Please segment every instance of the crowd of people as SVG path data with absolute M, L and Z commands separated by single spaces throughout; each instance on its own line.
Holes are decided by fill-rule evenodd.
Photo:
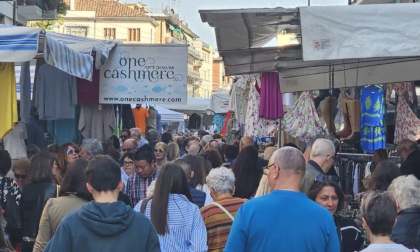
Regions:
M 27 146 L 28 159 L 11 160 L 7 150 L 0 150 L 0 203 L 4 219 L 0 244 L 21 252 L 56 251 L 276 251 L 341 252 L 361 251 L 370 252 L 390 251 L 397 252 L 420 250 L 420 170 L 417 166 L 420 156 L 416 142 L 404 140 L 395 148 L 403 160 L 401 167 L 387 159 L 387 152 L 381 149 L 374 152 L 371 178 L 366 184 L 360 200 L 360 216 L 353 218 L 342 215 L 351 196 L 344 194 L 339 182 L 339 176 L 334 166 L 338 148 L 330 139 L 322 137 L 315 139 L 302 151 L 292 144 L 287 144 L 283 147 L 267 146 L 262 153 L 252 137 L 245 136 L 233 144 L 226 144 L 221 135 L 200 131 L 193 133 L 173 134 L 166 132 L 161 135 L 152 128 L 143 136 L 138 128 L 123 129 L 119 137 L 113 136 L 103 143 L 96 139 L 84 139 L 80 145 L 69 143 L 50 147 L 47 153 L 34 146 Z

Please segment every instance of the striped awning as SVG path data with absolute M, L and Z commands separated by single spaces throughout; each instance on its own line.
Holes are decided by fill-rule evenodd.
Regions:
M 56 67 L 74 76 L 92 81 L 93 68 L 94 60 L 92 56 L 92 52 L 96 52 L 96 68 L 99 69 L 106 61 L 112 48 L 115 48 L 116 43 L 111 41 L 90 39 L 83 37 L 48 32 L 46 35 L 46 40 L 44 52 L 44 57 L 47 63 Z
M 39 34 L 43 30 L 39 28 L 23 27 L 4 25 L 0 25 L 0 62 L 23 62 L 32 59 L 36 56 L 38 51 Z

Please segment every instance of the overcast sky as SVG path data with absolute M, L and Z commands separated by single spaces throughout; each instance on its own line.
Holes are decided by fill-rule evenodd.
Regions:
M 186 20 L 193 31 L 200 36 L 200 39 L 216 47 L 214 30 L 207 23 L 203 23 L 198 13 L 198 10 L 211 9 L 223 9 L 256 8 L 266 8 L 283 7 L 290 8 L 300 6 L 308 6 L 308 0 L 144 0 L 140 2 L 146 3 L 149 9 L 153 12 L 161 12 L 164 6 L 169 6 L 175 10 L 175 12 L 180 14 L 181 18 Z M 346 5 L 349 0 L 310 0 L 311 5 Z M 138 2 L 138 0 L 120 0 L 120 2 L 126 3 L 131 2 Z

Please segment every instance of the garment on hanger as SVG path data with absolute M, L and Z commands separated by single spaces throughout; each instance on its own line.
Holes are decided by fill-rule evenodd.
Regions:
M 215 127 L 214 132 L 220 133 L 222 129 L 225 122 L 225 114 L 215 114 L 213 118 L 213 120 L 212 124 L 216 126 Z
M 152 107 L 150 107 L 148 111 L 149 113 L 149 117 L 148 117 L 146 122 L 147 128 L 148 129 L 155 129 L 155 131 L 157 127 L 156 124 L 157 111 Z
M 283 117 L 283 106 L 282 95 L 280 91 L 279 74 L 276 72 L 269 72 L 267 73 L 263 73 L 260 78 L 261 78 L 260 104 L 259 111 L 259 116 L 268 119 L 278 119 Z
M 206 127 L 208 127 L 212 125 L 212 121 L 213 121 L 214 114 L 207 115 L 209 114 L 205 113 L 204 113 L 202 117 L 202 124 Z
M 259 79 L 256 79 L 255 82 L 250 85 L 250 91 L 248 97 L 247 111 L 247 115 L 245 121 L 245 135 L 255 137 L 264 137 L 269 135 L 277 126 L 277 121 L 263 118 L 259 117 L 259 113 L 260 95 L 258 92 L 256 87 L 261 85 Z
M 396 118 L 394 138 L 394 143 L 398 144 L 401 140 L 406 138 L 411 140 L 416 141 L 420 139 L 420 119 L 414 114 L 409 105 L 409 102 L 413 102 L 414 100 L 415 91 L 412 88 L 412 82 L 401 82 L 395 83 L 387 84 L 387 102 L 389 102 L 392 90 L 395 90 L 398 100 L 396 106 Z
M 122 104 L 121 107 L 122 125 L 122 129 L 130 129 L 135 127 L 135 123 L 133 113 L 130 104 Z
M 77 142 L 77 137 L 76 133 L 77 129 L 76 120 L 74 119 L 61 119 L 59 120 L 52 120 L 48 121 L 48 132 L 49 132 L 54 136 L 55 142 L 55 143 L 60 145 L 64 144 L 68 142 Z
M 361 90 L 360 100 L 361 102 L 361 147 L 364 151 L 368 152 L 372 152 L 376 150 L 381 148 L 385 148 L 386 144 L 386 136 L 384 126 L 385 107 L 384 98 L 384 91 L 382 87 L 374 85 L 370 86 L 364 87 Z
M 191 129 L 199 129 L 201 124 L 201 118 L 198 114 L 194 113 L 189 117 L 189 119 L 188 128 Z
M 78 104 L 99 104 L 99 93 L 100 75 L 100 71 L 94 68 L 93 70 L 93 74 L 92 81 L 80 78 L 77 78 L 77 98 Z
M 240 76 L 237 80 L 232 86 L 229 103 L 229 110 L 235 112 L 235 116 L 239 123 L 245 124 L 246 115 L 248 103 L 248 99 L 250 88 L 250 83 L 255 83 L 256 78 L 259 78 L 260 74 L 254 74 L 250 75 L 244 75 Z
M 39 69 L 37 77 L 37 90 L 35 98 L 35 105 L 38 110 L 40 120 L 75 119 L 75 110 L 77 102 L 77 91 L 76 78 L 48 64 L 44 64 Z
M 306 143 L 321 133 L 323 130 L 321 123 L 314 105 L 313 95 L 311 91 L 302 92 L 302 93 L 298 99 L 292 107 L 289 112 L 284 115 L 281 126 L 283 130 L 292 136 L 297 138 Z
M 14 63 L 0 63 L 0 106 L 2 110 L 2 118 L 0 121 L 0 138 L 1 140 L 4 136 L 6 134 L 13 129 L 14 123 L 18 121 L 17 101 L 16 88 L 16 83 Z
M 14 159 L 27 158 L 26 148 L 25 144 L 25 140 L 27 137 L 26 125 L 22 122 L 17 122 L 19 123 L 15 124 L 13 130 L 6 134 L 3 139 L 4 143 L 4 148 L 9 152 L 11 159 Z
M 227 126 L 228 122 L 231 117 L 231 111 L 228 111 L 228 113 L 226 113 L 225 121 L 222 127 L 222 130 L 220 132 L 221 135 L 225 136 L 226 134 Z
M 162 128 L 161 117 L 161 113 L 160 115 L 158 111 L 157 110 L 156 119 L 156 127 L 159 134 L 160 136 L 162 133 Z
M 80 113 L 78 129 L 81 131 L 82 135 L 86 138 L 95 138 L 103 142 L 104 142 L 110 137 L 111 137 L 115 129 L 115 116 L 114 112 L 113 105 L 82 105 Z
M 30 63 L 29 61 L 21 63 L 21 67 L 20 78 L 19 82 L 20 88 L 20 120 L 25 123 L 29 122 L 30 117 L 31 103 L 31 84 L 30 67 Z
M 132 109 L 133 117 L 134 115 L 135 126 L 140 129 L 141 133 L 143 133 L 143 135 L 146 131 L 146 120 L 149 116 L 149 113 L 147 109 L 142 107 L 137 107 Z
M 226 133 L 225 138 L 227 144 L 233 144 L 235 140 L 237 140 L 238 133 L 239 129 L 239 124 L 238 124 L 236 119 L 235 116 L 230 116 L 232 117 L 228 120 Z

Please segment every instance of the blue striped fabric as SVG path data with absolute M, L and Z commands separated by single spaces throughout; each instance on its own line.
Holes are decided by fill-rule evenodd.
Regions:
M 191 251 L 200 252 L 207 251 L 207 231 L 199 209 L 196 205 L 190 202 L 185 195 L 177 194 L 169 194 L 168 211 L 168 225 L 169 233 L 165 235 L 159 235 L 160 246 L 162 252 L 174 252 Z M 147 205 L 145 212 L 145 215 L 150 219 L 151 204 L 152 200 L 150 200 Z
M 46 39 L 44 55 L 46 62 L 74 76 L 88 80 L 92 80 L 94 58 L 91 55 L 94 50 L 97 56 L 96 67 L 98 70 L 102 64 L 103 65 L 107 59 L 110 51 L 117 43 L 103 40 L 96 40 L 69 35 L 53 33 L 46 33 Z
M 24 27 L 19 27 L 7 25 L 0 25 L 0 62 L 22 62 L 27 61 L 34 58 L 38 51 L 38 45 L 39 35 L 42 30 L 38 28 Z

